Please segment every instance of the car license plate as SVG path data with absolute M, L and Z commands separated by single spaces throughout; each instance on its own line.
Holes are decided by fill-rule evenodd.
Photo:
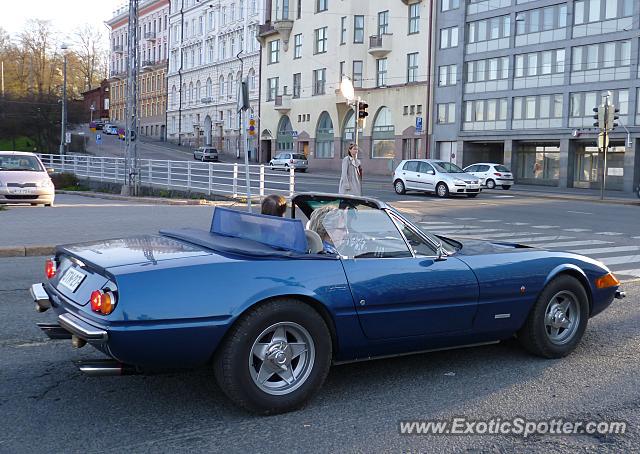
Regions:
M 73 293 L 78 288 L 86 276 L 85 274 L 79 271 L 74 268 L 69 268 L 60 280 L 59 284 L 65 287 Z
M 10 193 L 19 195 L 28 194 L 32 194 L 32 190 L 31 189 L 27 189 L 21 188 L 23 189 L 14 189 L 10 191 L 12 192 Z
M 472 185 L 474 184 L 470 185 L 467 187 L 470 189 L 478 189 L 479 187 L 479 185 Z

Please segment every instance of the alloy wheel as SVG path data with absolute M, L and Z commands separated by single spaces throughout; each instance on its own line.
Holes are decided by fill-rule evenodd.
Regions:
M 563 345 L 571 341 L 577 330 L 580 323 L 580 312 L 577 297 L 571 292 L 565 290 L 555 294 L 550 300 L 546 308 L 544 322 L 546 335 L 552 343 L 558 345 Z

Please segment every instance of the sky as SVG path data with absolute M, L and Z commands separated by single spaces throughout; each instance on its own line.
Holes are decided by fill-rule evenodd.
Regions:
M 77 26 L 88 23 L 107 31 L 104 21 L 109 19 L 116 8 L 128 2 L 124 0 L 100 0 L 96 1 L 86 0 L 2 0 L 2 11 L 0 15 L 0 26 L 13 37 L 22 30 L 27 20 L 32 19 L 41 19 L 50 20 L 54 29 L 61 33 L 61 40 L 67 34 L 73 31 Z

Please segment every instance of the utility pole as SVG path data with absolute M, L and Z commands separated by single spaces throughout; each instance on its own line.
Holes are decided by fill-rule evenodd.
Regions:
M 244 25 L 242 47 L 240 52 L 237 57 L 241 63 L 241 75 L 239 83 L 238 98 L 238 113 L 240 116 L 241 138 L 244 150 L 245 178 L 248 211 L 252 213 L 251 190 L 249 169 L 248 142 L 248 115 L 250 107 L 248 84 L 248 79 L 245 80 L 244 71 L 244 63 L 240 55 L 246 56 L 247 52 L 249 17 L 249 5 L 247 1 L 246 7 L 242 11 L 244 18 Z
M 60 47 L 63 53 L 63 77 L 62 100 L 62 107 L 61 130 L 61 138 L 59 152 L 60 156 L 63 156 L 65 154 L 66 146 L 66 132 L 67 110 L 67 56 L 66 51 L 69 47 L 63 43 Z
M 138 120 L 137 104 L 138 62 L 138 0 L 129 0 L 129 7 L 128 37 L 127 50 L 127 71 L 128 75 L 127 80 L 126 100 L 125 153 L 125 182 L 122 188 L 122 195 L 138 195 L 139 183 L 139 171 L 136 139 Z

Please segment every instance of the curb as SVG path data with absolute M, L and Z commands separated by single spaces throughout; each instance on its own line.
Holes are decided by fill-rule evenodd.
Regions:
M 141 197 L 125 196 L 114 194 L 93 192 L 89 191 L 76 191 L 56 190 L 56 194 L 60 194 L 73 195 L 110 200 L 125 201 L 133 201 L 141 203 L 146 203 L 162 205 L 181 205 L 185 206 L 212 205 L 230 203 L 225 201 L 211 201 L 204 199 L 170 199 L 150 197 Z
M 37 256 L 52 255 L 55 250 L 55 245 L 29 245 L 27 246 L 18 246 L 0 247 L 0 257 L 28 257 Z
M 604 200 L 598 199 L 587 198 L 583 196 L 576 196 L 568 194 L 554 194 L 530 192 L 517 190 L 512 192 L 520 196 L 545 198 L 549 199 L 564 200 L 571 200 L 584 202 L 599 203 L 612 204 L 625 205 L 640 206 L 640 201 L 618 199 L 612 198 L 605 198 Z M 504 191 L 508 193 L 512 191 Z

